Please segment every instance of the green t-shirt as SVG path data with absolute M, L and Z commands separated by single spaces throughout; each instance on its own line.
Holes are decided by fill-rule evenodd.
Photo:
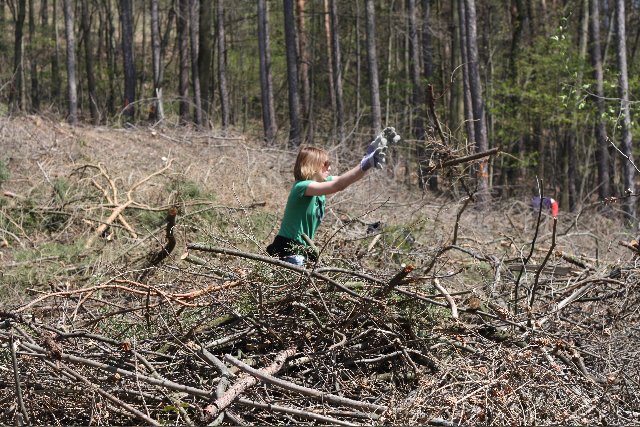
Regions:
M 303 245 L 307 245 L 305 241 L 302 237 L 302 233 L 306 234 L 309 238 L 313 239 L 316 231 L 324 216 L 325 212 L 325 202 L 326 196 L 305 196 L 304 194 L 308 186 L 313 180 L 295 181 L 289 194 L 283 217 L 281 227 L 277 235 L 291 239 Z M 328 181 L 332 180 L 332 177 L 327 177 Z

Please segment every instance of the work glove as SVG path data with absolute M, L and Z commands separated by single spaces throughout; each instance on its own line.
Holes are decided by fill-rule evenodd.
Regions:
M 362 171 L 366 171 L 373 167 L 378 169 L 382 169 L 386 162 L 386 146 L 381 146 L 372 149 L 374 150 L 367 154 L 365 154 L 360 163 L 360 167 Z M 366 150 L 369 151 L 369 146 Z
M 364 171 L 368 170 L 372 165 L 379 169 L 383 167 L 386 161 L 385 157 L 386 155 L 386 150 L 389 144 L 398 143 L 401 139 L 400 135 L 398 135 L 393 127 L 387 127 L 379 134 L 376 137 L 367 147 L 365 154 L 361 162 L 361 169 Z

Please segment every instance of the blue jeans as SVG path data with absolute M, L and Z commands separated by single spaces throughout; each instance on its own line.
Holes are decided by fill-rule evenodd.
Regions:
M 290 255 L 292 256 L 287 256 L 281 259 L 284 261 L 293 264 L 293 265 L 302 266 L 305 264 L 305 257 L 301 255 Z

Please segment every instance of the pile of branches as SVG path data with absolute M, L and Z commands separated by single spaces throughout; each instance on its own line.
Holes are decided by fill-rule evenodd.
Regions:
M 379 271 L 374 275 L 363 271 L 320 264 L 297 267 L 263 255 L 199 243 L 189 243 L 180 263 L 157 263 L 144 272 L 121 271 L 100 284 L 42 293 L 27 304 L 0 313 L 1 367 L 0 384 L 1 422 L 9 424 L 210 424 L 215 425 L 304 423 L 341 425 L 402 424 L 459 425 L 475 423 L 490 425 L 555 423 L 588 424 L 630 424 L 640 416 L 638 347 L 639 269 L 634 265 L 598 268 L 567 254 L 549 252 L 552 258 L 568 263 L 571 271 L 531 265 L 523 258 L 516 269 L 491 256 L 459 246 L 455 243 L 437 248 L 413 248 L 430 261 L 418 269 L 409 264 L 395 271 Z M 433 273 L 465 260 L 490 264 L 494 272 L 505 271 L 498 280 L 520 288 L 524 296 L 511 307 L 499 294 L 491 297 L 467 290 L 449 291 L 450 279 Z M 455 262 L 450 252 L 463 254 Z

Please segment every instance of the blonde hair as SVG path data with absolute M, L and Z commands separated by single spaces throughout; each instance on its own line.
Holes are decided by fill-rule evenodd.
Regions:
M 310 146 L 301 147 L 296 160 L 294 168 L 294 176 L 296 181 L 307 180 L 313 179 L 317 174 L 321 172 L 324 165 L 328 160 L 328 154 L 325 150 Z

